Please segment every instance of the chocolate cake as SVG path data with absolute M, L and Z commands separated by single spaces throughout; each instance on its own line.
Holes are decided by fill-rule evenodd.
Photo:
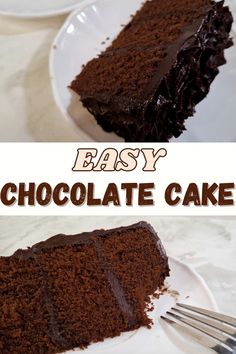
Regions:
M 146 313 L 147 307 L 150 302 L 150 296 L 163 285 L 165 277 L 169 274 L 168 260 L 160 240 L 157 235 L 149 224 L 142 222 L 134 225 L 105 231 L 101 230 L 72 236 L 58 235 L 25 250 L 19 250 L 10 257 L 0 257 L 0 354 L 8 354 L 57 353 L 78 347 L 85 348 L 91 343 L 101 341 L 105 338 L 119 336 L 122 332 L 137 329 L 142 326 L 150 326 L 151 322 Z
M 79 94 L 83 104 L 95 117 L 98 123 L 108 132 L 115 132 L 127 141 L 134 142 L 166 142 L 172 137 L 178 137 L 185 128 L 184 124 L 186 119 L 194 114 L 194 108 L 209 92 L 210 85 L 218 73 L 218 67 L 226 62 L 224 56 L 224 50 L 233 44 L 229 35 L 233 19 L 228 7 L 224 6 L 224 1 L 216 2 L 209 0 L 148 0 L 109 47 L 96 58 L 90 61 L 71 84 L 72 90 Z

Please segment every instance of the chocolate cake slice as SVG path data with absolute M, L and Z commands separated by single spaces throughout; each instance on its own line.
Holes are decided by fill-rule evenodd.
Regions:
M 83 104 L 95 117 L 98 123 L 108 132 L 115 132 L 127 141 L 134 142 L 166 142 L 172 137 L 178 137 L 185 129 L 184 123 L 186 119 L 194 114 L 194 107 L 208 94 L 210 85 L 218 73 L 218 67 L 226 62 L 224 56 L 224 49 L 229 47 L 233 44 L 229 35 L 233 19 L 228 7 L 224 6 L 224 1 L 216 2 L 209 0 L 152 0 L 146 2 L 110 46 L 96 58 L 90 61 L 71 84 L 72 90 L 79 94 Z
M 119 336 L 122 332 L 137 329 L 142 326 L 150 326 L 151 322 L 146 313 L 147 306 L 150 302 L 150 296 L 163 285 L 165 279 L 169 274 L 168 260 L 159 238 L 153 229 L 149 224 L 142 222 L 134 225 L 105 231 L 101 230 L 72 236 L 58 235 L 25 250 L 19 250 L 10 257 L 0 257 L 0 354 L 8 354 L 57 353 L 78 347 L 85 348 L 91 343 L 101 341 L 105 338 Z

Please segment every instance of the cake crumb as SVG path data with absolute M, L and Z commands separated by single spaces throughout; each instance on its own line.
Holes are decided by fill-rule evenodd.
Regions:
M 170 288 L 170 285 L 167 283 L 165 283 L 161 289 L 158 289 L 154 295 L 155 299 L 157 299 L 162 295 L 166 294 L 169 295 L 174 298 L 176 302 L 180 299 L 179 298 L 180 295 L 178 291 Z

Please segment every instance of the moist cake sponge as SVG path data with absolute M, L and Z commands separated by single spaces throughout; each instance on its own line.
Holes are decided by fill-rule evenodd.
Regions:
M 94 116 L 106 132 L 114 132 L 129 142 L 165 142 L 174 137 L 178 137 L 185 129 L 184 123 L 186 119 L 194 114 L 196 105 L 208 94 L 211 83 L 219 72 L 218 67 L 226 62 L 224 56 L 224 50 L 232 45 L 232 41 L 229 35 L 233 19 L 228 7 L 224 6 L 224 1 L 216 2 L 209 0 L 153 0 L 147 1 L 109 47 L 96 58 L 89 62 L 71 84 L 71 89 L 80 95 L 81 102 Z
M 142 222 L 131 226 L 104 231 L 100 230 L 89 233 L 84 233 L 72 236 L 57 235 L 26 250 L 19 250 L 13 255 L 9 257 L 0 257 L 0 350 L 1 354 L 30 354 L 35 353 L 52 354 L 66 351 L 77 347 L 84 348 L 94 342 L 102 341 L 106 338 L 118 336 L 125 331 L 130 331 L 143 326 L 149 327 L 151 322 L 146 313 L 147 306 L 150 302 L 150 296 L 163 285 L 165 279 L 169 274 L 168 260 L 159 238 L 153 229 L 149 224 Z

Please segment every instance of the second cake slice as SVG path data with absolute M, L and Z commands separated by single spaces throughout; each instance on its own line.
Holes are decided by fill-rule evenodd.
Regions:
M 165 279 L 169 274 L 168 260 L 159 238 L 150 225 L 143 222 L 130 226 L 106 231 L 102 230 L 70 236 L 57 235 L 26 250 L 19 250 L 10 257 L 0 257 L 0 354 L 30 354 L 35 353 L 52 354 L 61 352 L 78 347 L 84 348 L 91 343 L 101 341 L 105 338 L 119 336 L 122 332 L 133 330 L 143 326 L 150 326 L 151 322 L 146 313 L 147 306 L 150 302 L 150 296 L 163 285 Z

